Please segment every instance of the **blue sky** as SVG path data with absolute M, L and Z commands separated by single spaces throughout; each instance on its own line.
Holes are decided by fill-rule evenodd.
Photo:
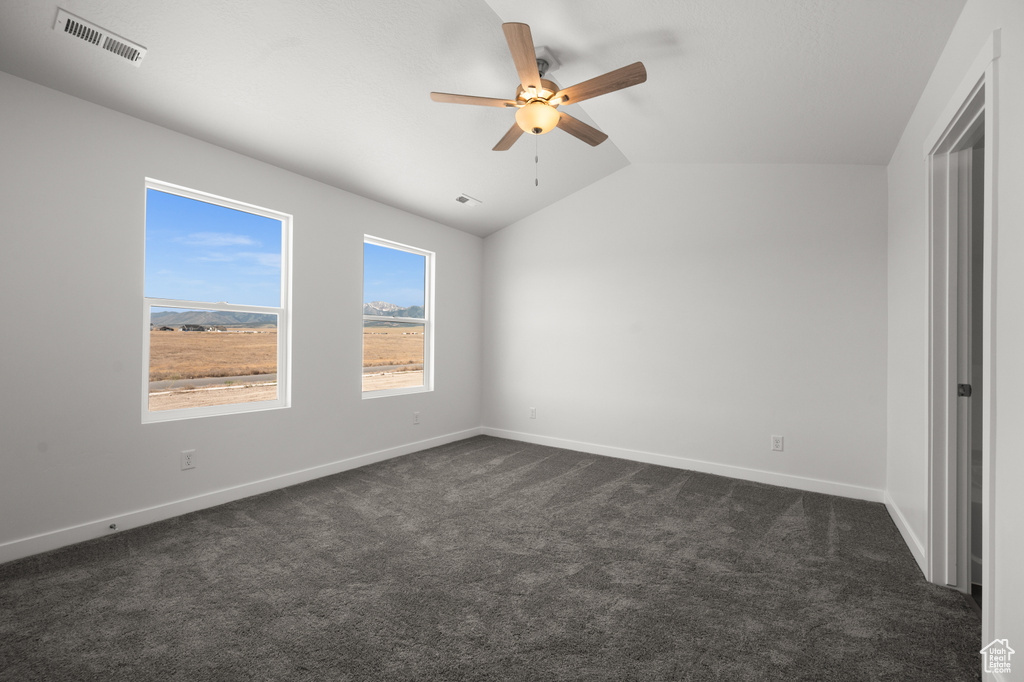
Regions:
M 281 305 L 281 255 L 282 229 L 280 221 L 147 188 L 146 231 L 145 296 L 150 297 L 277 307 Z
M 425 257 L 409 252 L 368 243 L 364 243 L 364 284 L 363 299 L 364 303 L 380 301 L 392 303 L 401 307 L 424 306 Z

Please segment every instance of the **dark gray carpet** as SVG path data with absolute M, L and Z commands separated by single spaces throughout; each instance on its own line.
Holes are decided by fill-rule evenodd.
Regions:
M 0 566 L 0 680 L 188 680 L 540 680 L 731 680 L 979 680 L 980 621 L 960 594 L 926 583 L 882 505 L 486 437 L 478 437 Z

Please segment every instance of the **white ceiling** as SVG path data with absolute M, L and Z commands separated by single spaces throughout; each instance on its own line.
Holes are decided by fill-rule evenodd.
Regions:
M 583 0 L 173 0 L 0 0 L 0 70 L 248 155 L 344 189 L 478 235 L 489 234 L 633 162 L 886 164 L 966 0 Z M 565 107 L 568 112 L 608 133 L 611 139 L 594 149 L 559 130 L 538 138 L 524 135 L 508 153 L 490 150 L 514 121 L 511 110 L 434 103 L 430 91 L 513 98 L 518 79 L 500 26 L 503 20 L 530 24 L 536 45 L 547 45 L 562 64 L 550 77 L 564 87 L 639 60 L 648 70 L 648 83 Z M 58 6 L 149 49 L 139 67 L 52 30 Z M 472 209 L 454 201 L 463 192 L 484 202 Z

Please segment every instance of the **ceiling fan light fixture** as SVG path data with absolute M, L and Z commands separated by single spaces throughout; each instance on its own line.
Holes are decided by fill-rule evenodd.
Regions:
M 608 138 L 607 134 L 567 113 L 561 113 L 555 108 L 566 103 L 575 103 L 642 83 L 648 78 L 643 62 L 637 62 L 565 88 L 561 88 L 554 82 L 542 77 L 557 68 L 558 62 L 546 47 L 535 48 L 529 25 L 517 22 L 506 22 L 501 25 L 520 81 L 514 100 L 435 92 L 430 93 L 431 99 L 438 102 L 518 109 L 515 122 L 495 145 L 492 151 L 508 151 L 524 132 L 536 135 L 546 134 L 556 127 L 592 146 L 597 146 Z
M 532 100 L 517 110 L 515 117 L 517 125 L 525 132 L 538 135 L 547 133 L 556 127 L 561 116 L 555 108 L 540 100 Z

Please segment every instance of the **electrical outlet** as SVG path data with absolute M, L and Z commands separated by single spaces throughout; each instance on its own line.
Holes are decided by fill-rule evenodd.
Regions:
M 413 425 L 419 425 L 420 423 L 420 413 L 418 412 L 414 412 L 413 415 Z
M 181 470 L 186 470 L 195 468 L 196 464 L 196 453 L 195 449 L 190 449 L 181 451 Z
M 771 438 L 771 451 L 784 451 L 784 437 L 780 435 L 772 435 Z
M 536 419 L 537 417 L 537 412 L 535 407 L 531 407 L 530 410 L 530 418 L 532 419 Z

